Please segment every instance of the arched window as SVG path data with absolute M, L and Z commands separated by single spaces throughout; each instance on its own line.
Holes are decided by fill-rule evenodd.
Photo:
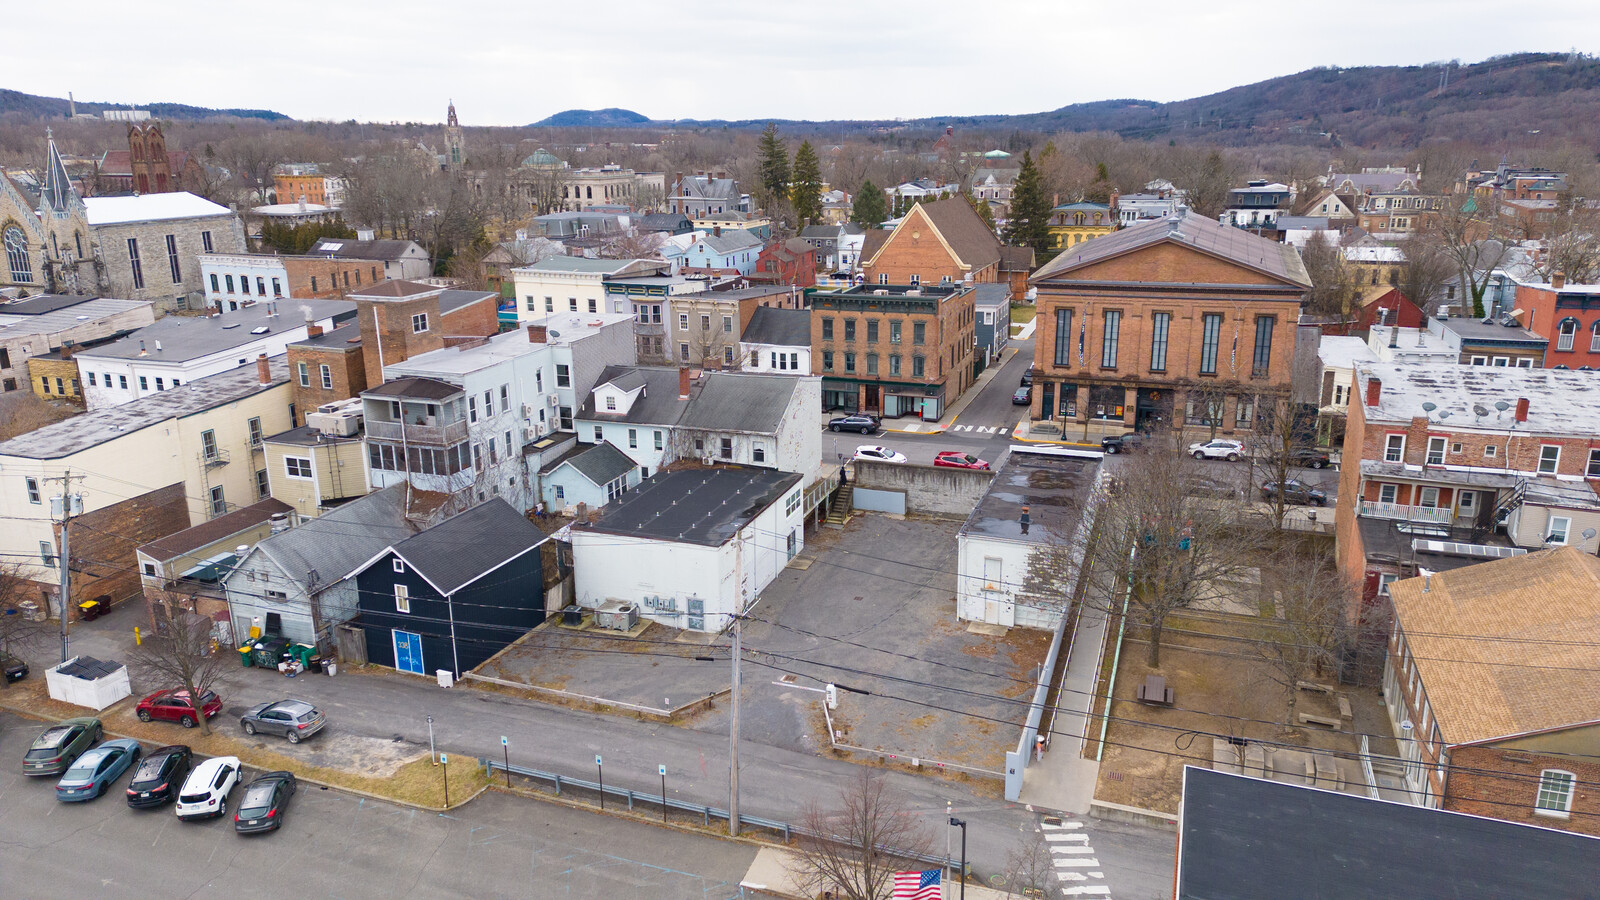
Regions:
M 1589 349 L 1591 353 L 1600 353 L 1600 320 L 1596 320 L 1591 327 L 1591 341 Z
M 1559 322 L 1557 351 L 1569 351 L 1573 349 L 1575 336 L 1580 325 L 1576 318 L 1568 317 Z
M 20 227 L 12 225 L 4 229 L 3 240 L 12 282 L 30 283 L 34 280 L 25 236 Z

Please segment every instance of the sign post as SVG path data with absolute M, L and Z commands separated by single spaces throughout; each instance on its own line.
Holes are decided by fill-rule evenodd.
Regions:
M 666 766 L 663 764 L 657 768 L 661 777 L 662 789 L 662 816 L 664 824 L 667 820 L 667 800 L 666 785 L 665 781 L 667 770 Z
M 603 760 L 601 754 L 596 754 L 595 761 L 597 767 L 600 799 L 600 809 L 604 811 L 604 799 L 603 768 Z
M 448 786 L 448 760 L 446 754 L 440 753 L 439 760 L 444 778 L 444 808 L 449 809 Z
M 502 735 L 501 740 L 503 748 L 505 762 L 506 784 L 509 789 L 511 785 L 509 766 L 509 757 L 508 738 Z

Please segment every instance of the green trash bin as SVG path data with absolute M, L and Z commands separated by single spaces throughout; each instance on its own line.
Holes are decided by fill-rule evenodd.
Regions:
M 242 667 L 252 667 L 252 652 L 253 648 L 249 643 L 238 648 L 241 658 Z

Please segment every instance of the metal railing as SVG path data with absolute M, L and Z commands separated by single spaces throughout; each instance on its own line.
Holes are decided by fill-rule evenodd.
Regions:
M 479 758 L 491 779 L 497 771 L 552 784 L 557 795 L 565 788 L 583 790 L 625 799 L 631 811 L 636 801 L 701 816 L 704 824 L 708 826 L 712 819 L 729 820 L 728 812 L 720 808 L 673 799 L 662 794 L 624 788 L 515 765 L 508 766 L 500 760 Z M 830 834 L 823 835 L 793 824 L 740 813 L 740 825 L 751 825 L 779 834 L 787 841 L 797 834 L 844 843 L 846 838 Z M 880 845 L 877 849 L 897 858 L 959 869 L 961 863 L 955 857 L 924 853 L 914 853 Z
M 1359 514 L 1366 517 L 1441 524 L 1450 524 L 1455 516 L 1449 508 L 1404 505 L 1364 500 L 1360 502 Z
M 451 445 L 466 439 L 468 431 L 468 422 L 463 419 L 441 425 L 414 424 L 406 423 L 403 427 L 403 437 L 407 442 L 420 444 L 443 445 Z M 367 421 L 365 427 L 368 437 L 380 440 L 398 441 L 402 440 L 402 424 L 398 422 Z

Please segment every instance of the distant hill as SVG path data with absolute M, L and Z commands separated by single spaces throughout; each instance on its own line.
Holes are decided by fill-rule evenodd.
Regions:
M 652 125 L 652 119 L 634 111 L 617 108 L 607 108 L 598 110 L 572 109 L 557 113 L 533 124 L 531 127 L 625 127 Z
M 154 118 L 169 119 L 200 119 L 218 117 L 254 118 L 273 121 L 290 119 L 286 115 L 271 110 L 249 109 L 216 109 L 173 103 L 147 103 L 135 104 L 80 101 L 75 102 L 78 114 L 98 114 L 106 110 L 134 108 L 148 110 Z M 33 95 L 0 88 L 0 113 L 17 112 L 38 117 L 66 117 L 71 107 L 67 99 Z

